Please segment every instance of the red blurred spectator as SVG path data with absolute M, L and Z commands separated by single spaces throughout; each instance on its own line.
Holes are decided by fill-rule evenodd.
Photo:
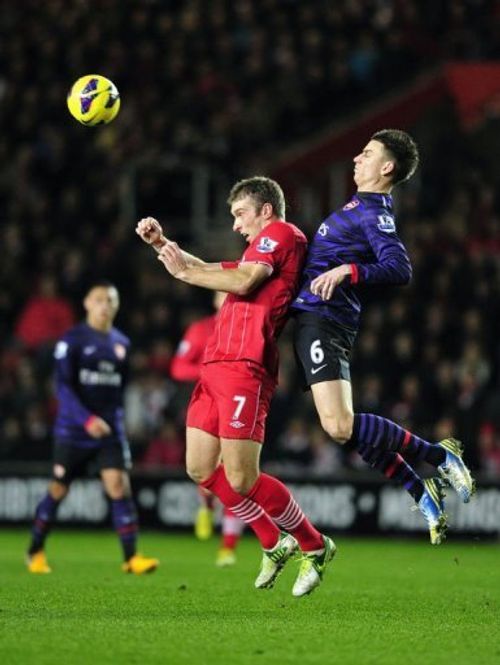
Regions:
M 167 420 L 162 426 L 158 435 L 151 440 L 141 461 L 144 466 L 158 466 L 172 468 L 184 468 L 185 446 L 184 438 L 180 434 L 175 425 L 172 421 Z
M 51 274 L 43 275 L 40 281 L 38 292 L 29 299 L 21 313 L 17 322 L 15 332 L 17 338 L 21 340 L 28 349 L 37 349 L 45 344 L 54 342 L 76 322 L 72 307 L 66 299 L 58 295 L 55 279 Z
M 485 422 L 480 426 L 479 437 L 479 452 L 481 469 L 489 476 L 498 478 L 500 475 L 500 431 L 492 422 Z
M 172 346 L 169 340 L 163 339 L 157 339 L 152 343 L 148 361 L 149 368 L 163 375 L 169 375 L 170 367 L 172 360 Z
M 181 341 L 178 346 L 170 367 L 170 375 L 175 380 L 183 382 L 194 382 L 198 380 L 200 372 L 201 363 L 207 340 L 211 335 L 214 329 L 216 316 L 225 298 L 225 293 L 219 292 L 215 292 L 213 303 L 216 310 L 215 314 L 203 318 L 191 324 L 187 329 Z

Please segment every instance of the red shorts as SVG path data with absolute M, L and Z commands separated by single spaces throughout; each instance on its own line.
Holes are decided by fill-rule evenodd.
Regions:
M 250 440 L 263 443 L 265 433 L 265 423 L 276 383 L 257 366 L 245 361 L 223 362 L 207 363 L 202 366 L 200 378 L 194 389 L 188 408 L 186 425 L 190 427 L 197 428 L 220 438 Z

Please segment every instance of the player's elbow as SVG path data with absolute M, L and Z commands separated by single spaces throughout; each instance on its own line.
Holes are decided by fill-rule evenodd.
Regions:
M 243 279 L 236 285 L 233 292 L 237 295 L 242 296 L 246 296 L 250 294 L 257 287 L 253 279 Z
M 390 280 L 393 285 L 407 285 L 411 280 L 412 274 L 412 270 L 410 262 L 401 262 L 397 261 L 388 266 L 390 271 Z
M 405 285 L 409 284 L 412 278 L 412 268 L 410 264 L 409 263 L 405 265 L 401 271 L 401 285 Z
M 170 367 L 170 376 L 173 380 L 178 381 L 183 381 L 183 373 L 179 366 L 174 359 L 171 364 Z
M 240 267 L 237 272 L 237 277 L 235 281 L 233 293 L 240 296 L 247 296 L 257 289 L 270 275 L 272 273 L 272 269 L 268 266 L 263 264 L 253 264 L 249 266 Z
M 170 376 L 174 381 L 183 382 L 188 382 L 196 380 L 198 374 L 197 370 L 198 370 L 197 366 L 192 367 L 187 363 L 174 359 L 170 367 Z

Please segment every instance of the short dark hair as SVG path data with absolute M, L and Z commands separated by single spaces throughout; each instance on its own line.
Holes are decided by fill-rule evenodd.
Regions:
M 417 168 L 419 163 L 419 153 L 418 148 L 413 138 L 407 133 L 398 129 L 383 129 L 372 135 L 371 140 L 381 142 L 394 160 L 394 169 L 391 175 L 393 185 L 406 181 L 413 175 Z
M 278 183 L 268 177 L 260 176 L 256 176 L 238 181 L 232 188 L 229 194 L 227 202 L 230 207 L 236 200 L 249 195 L 255 202 L 257 207 L 260 208 L 266 203 L 272 204 L 274 214 L 279 218 L 283 219 L 285 215 L 285 207 L 286 207 L 284 194 Z
M 85 296 L 89 294 L 93 289 L 98 288 L 107 288 L 105 289 L 114 288 L 118 292 L 116 285 L 110 281 L 106 279 L 96 279 L 87 286 L 85 290 Z

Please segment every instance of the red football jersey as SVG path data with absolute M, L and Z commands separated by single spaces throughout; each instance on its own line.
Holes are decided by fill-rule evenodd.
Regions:
M 181 341 L 178 346 L 170 367 L 170 373 L 173 379 L 180 381 L 193 382 L 198 380 L 204 353 L 208 338 L 211 336 L 214 330 L 217 314 L 213 314 L 192 323 L 187 329 Z
M 306 236 L 294 225 L 281 220 L 272 223 L 265 227 L 246 249 L 239 263 L 261 263 L 270 266 L 272 273 L 257 289 L 245 296 L 228 294 L 217 318 L 214 332 L 208 341 L 203 362 L 232 361 L 248 360 L 259 364 L 273 377 L 277 377 L 278 365 L 277 339 L 285 323 L 290 302 L 295 297 L 307 248 Z M 224 267 L 237 267 L 237 263 L 224 265 Z

